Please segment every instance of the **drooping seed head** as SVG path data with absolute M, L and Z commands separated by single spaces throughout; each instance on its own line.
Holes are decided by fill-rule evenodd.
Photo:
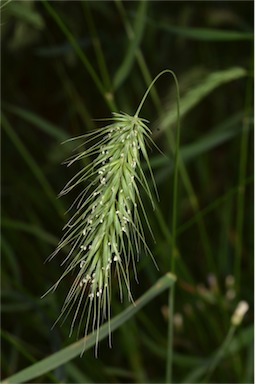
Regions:
M 61 195 L 68 193 L 78 185 L 82 185 L 82 191 L 76 202 L 76 211 L 64 228 L 65 232 L 53 256 L 64 248 L 69 248 L 68 255 L 64 261 L 65 271 L 53 288 L 55 288 L 68 273 L 72 273 L 75 278 L 63 305 L 61 315 L 74 311 L 71 332 L 79 314 L 80 319 L 79 330 L 83 316 L 87 317 L 84 332 L 86 336 L 89 329 L 98 329 L 103 319 L 110 318 L 111 284 L 112 274 L 118 281 L 121 299 L 125 287 L 129 297 L 132 301 L 129 272 L 131 263 L 135 272 L 135 261 L 141 250 L 141 244 L 145 247 L 147 253 L 151 254 L 146 244 L 143 233 L 142 220 L 148 222 L 139 191 L 141 187 L 145 190 L 153 205 L 152 195 L 141 166 L 141 154 L 150 168 L 146 147 L 146 141 L 151 139 L 151 133 L 144 120 L 138 117 L 114 113 L 111 124 L 97 131 L 85 135 L 87 149 L 81 152 L 69 161 L 69 166 L 78 161 L 88 157 L 94 159 L 78 173 L 64 188 Z M 137 205 L 139 205 L 144 217 L 140 217 Z

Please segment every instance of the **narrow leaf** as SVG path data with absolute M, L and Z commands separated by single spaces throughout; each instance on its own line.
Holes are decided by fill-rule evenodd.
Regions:
M 134 25 L 134 29 L 132 32 L 132 38 L 129 45 L 125 56 L 123 60 L 114 77 L 113 84 L 115 89 L 119 88 L 120 86 L 127 77 L 131 69 L 133 64 L 136 57 L 137 50 L 139 46 L 142 39 L 144 29 L 147 1 L 140 1 L 139 7 Z
M 181 117 L 182 117 L 193 108 L 200 102 L 216 88 L 224 84 L 241 78 L 247 75 L 247 71 L 243 68 L 235 67 L 230 69 L 214 72 L 210 74 L 197 85 L 182 96 L 181 103 Z M 166 129 L 177 120 L 177 115 L 176 110 L 174 107 L 169 113 L 165 113 L 161 120 L 158 124 L 162 126 L 162 130 Z
M 84 349 L 84 339 L 82 339 L 42 360 L 29 367 L 24 369 L 18 373 L 13 375 L 2 382 L 2 384 L 15 383 L 23 383 L 40 376 L 66 363 L 81 354 Z M 133 316 L 150 301 L 164 291 L 172 286 L 176 282 L 176 278 L 172 273 L 168 273 L 157 281 L 155 285 L 150 288 L 141 298 L 135 301 L 135 305 L 131 305 L 125 310 L 111 320 L 111 331 L 114 331 Z M 96 332 L 87 336 L 85 351 L 89 349 L 96 344 Z M 100 327 L 98 341 L 106 338 L 109 332 L 109 327 L 107 323 Z

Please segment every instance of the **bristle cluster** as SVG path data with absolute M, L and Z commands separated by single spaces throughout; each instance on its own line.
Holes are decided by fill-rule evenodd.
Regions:
M 53 256 L 64 247 L 69 247 L 69 253 L 64 261 L 65 271 L 55 286 L 69 273 L 73 271 L 75 278 L 63 306 L 61 315 L 74 311 L 71 331 L 79 316 L 80 329 L 84 315 L 87 319 L 84 331 L 85 336 L 89 329 L 98 329 L 104 318 L 110 318 L 111 282 L 113 278 L 118 280 L 121 299 L 125 287 L 131 300 L 131 294 L 129 272 L 131 263 L 136 277 L 135 263 L 140 253 L 141 245 L 145 247 L 147 253 L 151 254 L 145 242 L 142 224 L 142 220 L 148 222 L 139 192 L 140 185 L 145 190 L 152 202 L 152 196 L 145 176 L 141 167 L 140 152 L 150 168 L 145 143 L 147 139 L 151 141 L 151 133 L 144 120 L 136 116 L 114 113 L 111 124 L 85 136 L 87 149 L 77 155 L 68 162 L 68 166 L 79 160 L 89 157 L 91 162 L 81 170 L 66 186 L 61 194 L 66 194 L 75 187 L 82 184 L 83 190 L 75 202 L 76 211 L 71 219 L 65 226 L 65 233 Z M 143 219 L 139 215 L 139 211 L 143 213 Z

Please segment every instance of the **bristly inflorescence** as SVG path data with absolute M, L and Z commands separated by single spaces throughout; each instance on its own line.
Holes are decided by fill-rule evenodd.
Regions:
M 147 163 L 150 171 L 150 166 L 146 149 L 146 141 L 152 141 L 150 132 L 145 120 L 135 116 L 113 113 L 112 124 L 86 135 L 85 150 L 69 160 L 68 165 L 88 157 L 90 161 L 64 188 L 60 195 L 66 194 L 78 185 L 82 186 L 82 191 L 74 203 L 76 211 L 64 228 L 65 232 L 53 256 L 65 247 L 69 248 L 68 254 L 64 261 L 65 271 L 53 288 L 55 288 L 68 273 L 73 273 L 74 280 L 65 300 L 60 316 L 74 311 L 71 330 L 79 317 L 79 331 L 85 315 L 87 319 L 84 328 L 84 336 L 91 330 L 98 329 L 104 319 L 110 320 L 111 282 L 113 278 L 118 280 L 121 299 L 124 286 L 129 297 L 132 301 L 129 272 L 131 263 L 136 278 L 135 263 L 139 256 L 141 245 L 145 247 L 147 253 L 151 253 L 145 242 L 142 221 L 146 221 L 149 226 L 144 207 L 139 192 L 140 186 L 145 190 L 153 204 L 152 195 L 141 165 L 140 153 Z M 138 213 L 142 212 L 142 218 Z

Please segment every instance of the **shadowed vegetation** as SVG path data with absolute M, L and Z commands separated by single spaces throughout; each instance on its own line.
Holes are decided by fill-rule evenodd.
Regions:
M 253 99 L 253 17 L 253 3 L 248 1 L 223 2 L 133 1 L 77 1 L 72 3 L 61 1 L 1 1 L 2 82 L 2 107 L 1 118 L 2 140 L 2 297 L 2 379 L 7 382 L 64 383 L 151 383 L 165 382 L 169 360 L 167 335 L 169 324 L 174 328 L 170 353 L 172 383 L 253 383 L 253 223 L 252 219 L 253 173 Z M 137 284 L 134 269 L 130 268 L 128 277 L 133 298 L 139 302 L 131 307 L 126 294 L 120 302 L 118 277 L 113 272 L 111 300 L 112 331 L 112 349 L 109 348 L 107 322 L 97 334 L 89 335 L 84 355 L 80 357 L 84 343 L 77 338 L 78 326 L 74 326 L 73 333 L 69 339 L 72 316 L 52 327 L 59 315 L 66 296 L 75 279 L 70 273 L 54 293 L 41 297 L 59 278 L 64 271 L 63 260 L 67 257 L 68 248 L 62 248 L 49 264 L 44 262 L 56 248 L 64 226 L 72 215 L 67 211 L 83 188 L 80 182 L 77 189 L 58 199 L 57 195 L 73 176 L 95 159 L 93 155 L 68 167 L 60 165 L 75 153 L 76 141 L 61 142 L 107 125 L 101 119 L 111 118 L 113 112 L 134 115 L 143 96 L 155 75 L 168 68 L 173 70 L 180 82 L 181 144 L 179 149 L 178 192 L 176 200 L 173 195 L 177 180 L 174 176 L 177 118 L 176 91 L 173 79 L 164 75 L 155 83 L 138 116 L 144 118 L 160 151 L 151 144 L 147 150 L 160 200 L 153 198 L 155 211 L 145 190 L 139 190 L 149 226 L 142 211 L 140 216 L 142 235 L 146 242 L 136 263 L 136 243 L 131 250 L 135 260 L 139 284 Z M 141 174 L 146 191 L 154 191 L 147 160 L 141 157 Z M 168 291 L 174 286 L 174 316 L 169 322 Z M 232 317 L 240 301 L 247 301 L 249 309 L 242 319 L 242 308 Z M 173 200 L 176 214 L 175 240 L 173 245 Z M 95 347 L 97 336 L 100 341 L 96 360 Z M 175 254 L 175 271 L 170 269 Z M 154 257 L 159 268 L 155 268 L 150 252 Z

